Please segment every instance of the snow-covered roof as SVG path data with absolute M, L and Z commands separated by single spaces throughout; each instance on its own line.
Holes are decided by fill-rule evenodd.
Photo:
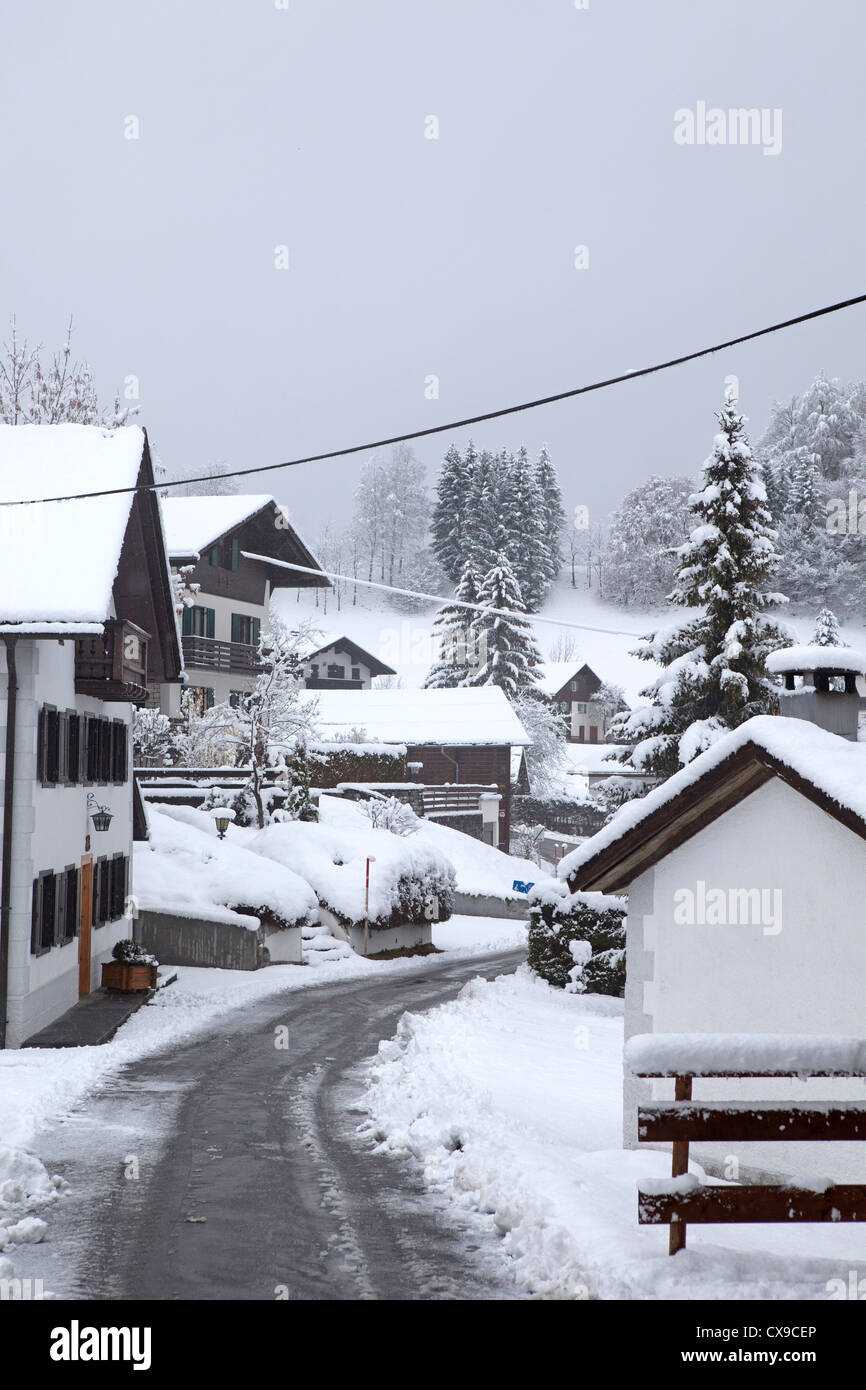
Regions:
M 590 866 L 617 846 L 623 858 L 642 836 L 643 823 L 666 808 L 675 811 L 674 802 L 750 744 L 827 798 L 830 803 L 860 823 L 866 836 L 866 743 L 851 742 L 801 719 L 762 715 L 754 717 L 721 738 L 673 776 L 645 796 L 623 805 L 608 824 L 559 863 L 558 874 L 564 880 L 578 874 L 578 886 L 585 887 L 591 878 Z M 729 807 L 720 803 L 720 814 Z
M 223 496 L 171 497 L 162 501 L 169 553 L 178 556 L 197 555 L 206 550 L 227 532 L 241 524 L 269 504 L 277 505 L 272 496 L 265 494 L 235 494 Z
M 528 745 L 530 740 L 502 690 L 495 685 L 474 688 L 417 690 L 318 690 L 309 694 L 309 699 L 318 702 L 318 713 L 315 720 L 319 737 L 327 739 L 353 729 L 363 730 L 366 740 L 413 745 L 472 746 Z
M 866 655 L 854 648 L 846 646 L 799 645 L 775 650 L 768 655 L 766 661 L 767 668 L 771 673 L 806 672 L 820 669 L 841 672 L 866 673 Z
M 14 624 L 16 630 L 97 632 L 110 614 L 113 586 L 135 493 L 122 492 L 115 495 L 21 507 L 0 507 L 0 629 Z M 139 426 L 108 430 L 101 427 L 66 423 L 53 425 L 0 426 L 0 501 L 21 500 L 136 486 L 142 461 L 145 434 Z

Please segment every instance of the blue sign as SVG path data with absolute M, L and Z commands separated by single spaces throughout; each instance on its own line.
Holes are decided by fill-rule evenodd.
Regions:
M 534 884 L 533 882 L 527 883 L 517 880 L 513 880 L 513 890 L 522 893 L 528 893 L 533 888 Z

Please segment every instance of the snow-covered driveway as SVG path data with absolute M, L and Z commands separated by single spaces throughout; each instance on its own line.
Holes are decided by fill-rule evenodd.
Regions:
M 459 960 L 442 956 L 394 969 L 367 965 L 365 975 L 256 1001 L 226 1016 L 194 1040 L 129 1064 L 39 1138 L 39 1155 L 51 1171 L 67 1178 L 72 1191 L 51 1206 L 46 1242 L 15 1247 L 16 1272 L 62 1297 L 90 1299 L 498 1299 L 519 1296 L 485 1222 L 471 1214 L 457 1220 L 443 1199 L 429 1194 L 415 1166 L 375 1154 L 371 1142 L 358 1139 L 359 1066 L 392 1034 L 405 1008 L 422 1011 L 454 997 L 470 978 L 513 969 L 524 953 L 515 951 Z

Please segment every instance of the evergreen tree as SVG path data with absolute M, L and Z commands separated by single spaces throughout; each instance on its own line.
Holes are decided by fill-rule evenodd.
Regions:
M 563 539 L 567 521 L 556 471 L 551 459 L 547 445 L 543 443 L 534 470 L 538 512 L 541 519 L 541 527 L 545 540 L 545 551 L 541 557 L 543 598 L 550 586 L 558 576 L 564 563 Z
M 484 575 L 493 564 L 498 553 L 497 534 L 499 525 L 498 506 L 499 483 L 497 461 L 488 451 L 483 451 L 478 457 L 472 469 L 466 508 L 467 551 L 464 558 L 472 558 L 480 573 Z
M 436 495 L 431 524 L 433 550 L 439 563 L 452 583 L 458 579 L 464 558 L 465 538 L 464 533 L 465 507 L 471 468 L 455 445 L 451 445 L 444 457 L 436 489 Z
M 438 612 L 433 624 L 434 639 L 436 643 L 437 656 L 427 675 L 424 688 L 452 688 L 466 684 L 477 666 L 472 628 L 475 615 L 474 610 L 452 603 L 443 606 Z M 465 561 L 455 597 L 462 603 L 478 603 L 481 578 L 471 558 Z
M 530 624 L 522 617 L 504 615 L 494 610 L 507 610 L 512 614 L 526 612 L 519 586 L 504 554 L 500 554 L 484 577 L 479 593 L 479 600 L 484 606 L 472 625 L 472 634 L 477 646 L 481 667 L 467 683 L 476 686 L 498 684 L 509 697 L 534 685 L 537 677 L 540 657 Z
M 651 476 L 647 481 L 629 492 L 611 519 L 608 548 L 605 594 L 608 599 L 628 607 L 651 608 L 664 602 L 669 594 L 676 574 L 678 549 L 687 539 L 690 529 L 690 498 L 694 491 L 694 482 L 686 477 L 667 478 Z
M 698 610 L 697 616 L 648 640 L 635 654 L 661 663 L 665 668 L 660 677 L 642 693 L 651 703 L 615 721 L 611 735 L 635 744 L 621 761 L 667 778 L 725 732 L 756 714 L 776 711 L 776 694 L 764 671 L 767 651 L 788 641 L 766 614 L 783 597 L 766 589 L 778 563 L 760 466 L 751 449 L 733 394 L 729 394 L 719 418 L 721 429 L 703 469 L 703 488 L 692 501 L 697 523 L 688 542 L 679 549 L 679 565 L 671 603 Z
M 307 822 L 318 821 L 318 812 L 311 799 L 310 790 L 310 771 L 309 758 L 305 738 L 298 737 L 287 763 L 287 773 L 290 784 L 290 788 L 285 804 L 285 810 L 292 819 Z
M 841 635 L 837 618 L 833 611 L 824 606 L 817 616 L 815 633 L 811 640 L 811 645 L 839 647 L 851 645 L 844 641 Z

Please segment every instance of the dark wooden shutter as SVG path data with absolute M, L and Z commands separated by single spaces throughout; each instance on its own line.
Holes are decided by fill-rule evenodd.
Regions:
M 41 953 L 41 914 L 42 880 L 41 875 L 33 879 L 31 923 L 31 954 L 37 955 Z
M 62 872 L 54 875 L 55 889 L 55 903 L 53 941 L 54 945 L 60 945 L 64 942 L 65 932 L 67 885 L 66 873 Z
M 231 641 L 234 643 L 239 643 L 243 641 L 241 631 L 242 619 L 242 615 L 235 613 L 231 613 Z
M 38 718 L 37 761 L 37 776 L 40 783 L 45 784 L 46 778 L 47 734 L 47 709 L 43 706 L 40 710 Z
M 114 720 L 112 726 L 112 782 L 116 784 L 122 784 L 126 782 L 128 773 L 127 726 L 123 720 Z
M 252 620 L 252 641 L 254 645 L 258 646 L 260 638 L 261 623 L 259 618 L 254 617 Z
M 218 567 L 220 563 L 220 547 L 217 545 L 211 548 L 209 555 L 209 564 L 214 567 Z
M 239 547 L 239 538 L 236 536 L 231 538 L 230 557 L 230 566 L 232 571 L 237 571 L 239 567 L 240 552 Z
M 209 638 L 214 638 L 215 634 L 215 610 L 209 607 L 204 609 L 206 622 L 205 631 L 205 636 Z
M 182 636 L 193 636 L 193 618 L 194 608 L 190 606 L 183 607 L 182 618 Z

